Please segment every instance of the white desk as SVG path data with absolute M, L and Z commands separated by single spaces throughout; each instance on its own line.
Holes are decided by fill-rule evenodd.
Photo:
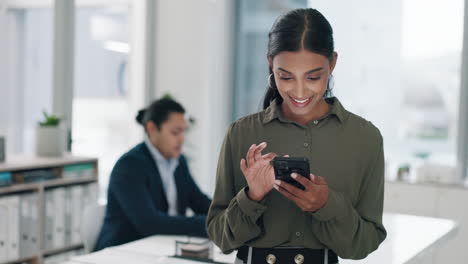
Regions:
M 426 254 L 447 240 L 455 236 L 457 229 L 457 224 L 453 220 L 408 215 L 384 213 L 383 222 L 387 232 L 387 237 L 377 250 L 370 254 L 366 259 L 358 261 L 346 260 L 341 260 L 340 264 L 356 263 L 403 264 L 410 264 L 417 263 Z
M 379 249 L 372 253 L 364 260 L 357 261 L 347 260 L 340 260 L 341 264 L 357 263 L 402 264 L 411 264 L 416 262 L 422 256 L 440 243 L 454 236 L 458 227 L 455 222 L 451 220 L 398 214 L 385 214 L 384 216 L 384 224 L 388 233 L 387 239 L 380 245 Z M 153 236 L 144 239 L 107 249 L 87 255 L 75 257 L 63 264 L 78 264 L 82 263 L 99 264 L 117 264 L 124 263 L 147 264 L 165 264 L 174 263 L 185 264 L 185 260 L 179 260 L 172 262 L 163 256 L 175 255 L 175 240 L 186 240 L 188 237 L 174 236 Z M 230 263 L 234 263 L 235 253 L 223 255 L 219 249 L 215 247 L 214 257 L 216 261 Z

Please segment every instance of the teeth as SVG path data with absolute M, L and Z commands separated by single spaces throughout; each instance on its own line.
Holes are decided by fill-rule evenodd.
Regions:
M 301 104 L 307 102 L 310 98 L 303 100 L 298 100 L 293 98 L 294 101 Z

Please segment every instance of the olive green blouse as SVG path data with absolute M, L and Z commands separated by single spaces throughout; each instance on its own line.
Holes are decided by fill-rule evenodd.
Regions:
M 264 111 L 244 117 L 236 121 L 229 127 L 222 146 L 218 163 L 215 193 L 207 218 L 208 235 L 224 253 L 229 253 L 243 245 L 265 248 L 282 246 L 303 247 L 315 249 L 329 248 L 342 258 L 361 259 L 376 249 L 386 236 L 386 231 L 382 223 L 384 188 L 384 163 L 383 140 L 379 131 L 373 124 L 358 116 L 345 110 L 337 98 L 331 98 L 326 101 L 332 106 L 327 116 L 310 122 L 306 126 L 287 120 L 281 113 L 280 106 L 275 101 Z M 305 212 L 273 188 L 259 203 L 249 199 L 246 193 L 247 183 L 240 169 L 240 160 L 245 157 L 250 145 L 265 142 L 269 143 L 263 153 L 273 152 L 281 156 L 286 154 L 292 157 L 308 157 L 312 174 L 323 176 L 329 185 L 329 197 L 325 205 L 315 212 Z

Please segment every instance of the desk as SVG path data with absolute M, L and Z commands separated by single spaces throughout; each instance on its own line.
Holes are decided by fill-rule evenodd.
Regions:
M 359 263 L 400 264 L 409 264 L 416 263 L 424 254 L 455 235 L 457 229 L 457 225 L 453 220 L 407 215 L 384 213 L 384 224 L 388 233 L 387 239 L 380 245 L 379 249 L 372 253 L 364 260 L 357 261 L 349 260 L 340 260 L 340 264 Z M 161 236 L 157 235 L 122 245 L 109 248 L 90 254 L 76 257 L 62 264 L 80 264 L 84 263 L 97 264 L 117 264 L 124 263 L 147 264 L 164 264 L 177 263 L 181 264 L 190 263 L 183 260 L 174 261 L 164 257 L 175 254 L 175 240 L 186 240 L 188 237 L 180 236 Z M 215 246 L 214 255 L 215 261 L 230 263 L 234 263 L 235 253 L 223 255 L 219 249 Z
M 456 235 L 457 225 L 454 221 L 446 219 L 397 214 L 384 213 L 383 222 L 387 232 L 387 237 L 377 250 L 370 254 L 366 259 L 358 261 L 346 260 L 341 260 L 340 264 L 356 263 L 403 264 L 414 264 L 419 262 L 428 253 L 439 245 L 452 238 Z

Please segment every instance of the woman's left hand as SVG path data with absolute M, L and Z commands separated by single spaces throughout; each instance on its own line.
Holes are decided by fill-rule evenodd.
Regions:
M 323 177 L 310 174 L 309 178 L 304 177 L 295 173 L 294 172 L 291 176 L 306 188 L 302 190 L 292 185 L 280 180 L 275 180 L 274 187 L 278 191 L 287 198 L 292 201 L 300 208 L 304 211 L 311 212 L 317 211 L 325 205 L 328 200 L 328 196 L 329 190 L 327 183 Z

